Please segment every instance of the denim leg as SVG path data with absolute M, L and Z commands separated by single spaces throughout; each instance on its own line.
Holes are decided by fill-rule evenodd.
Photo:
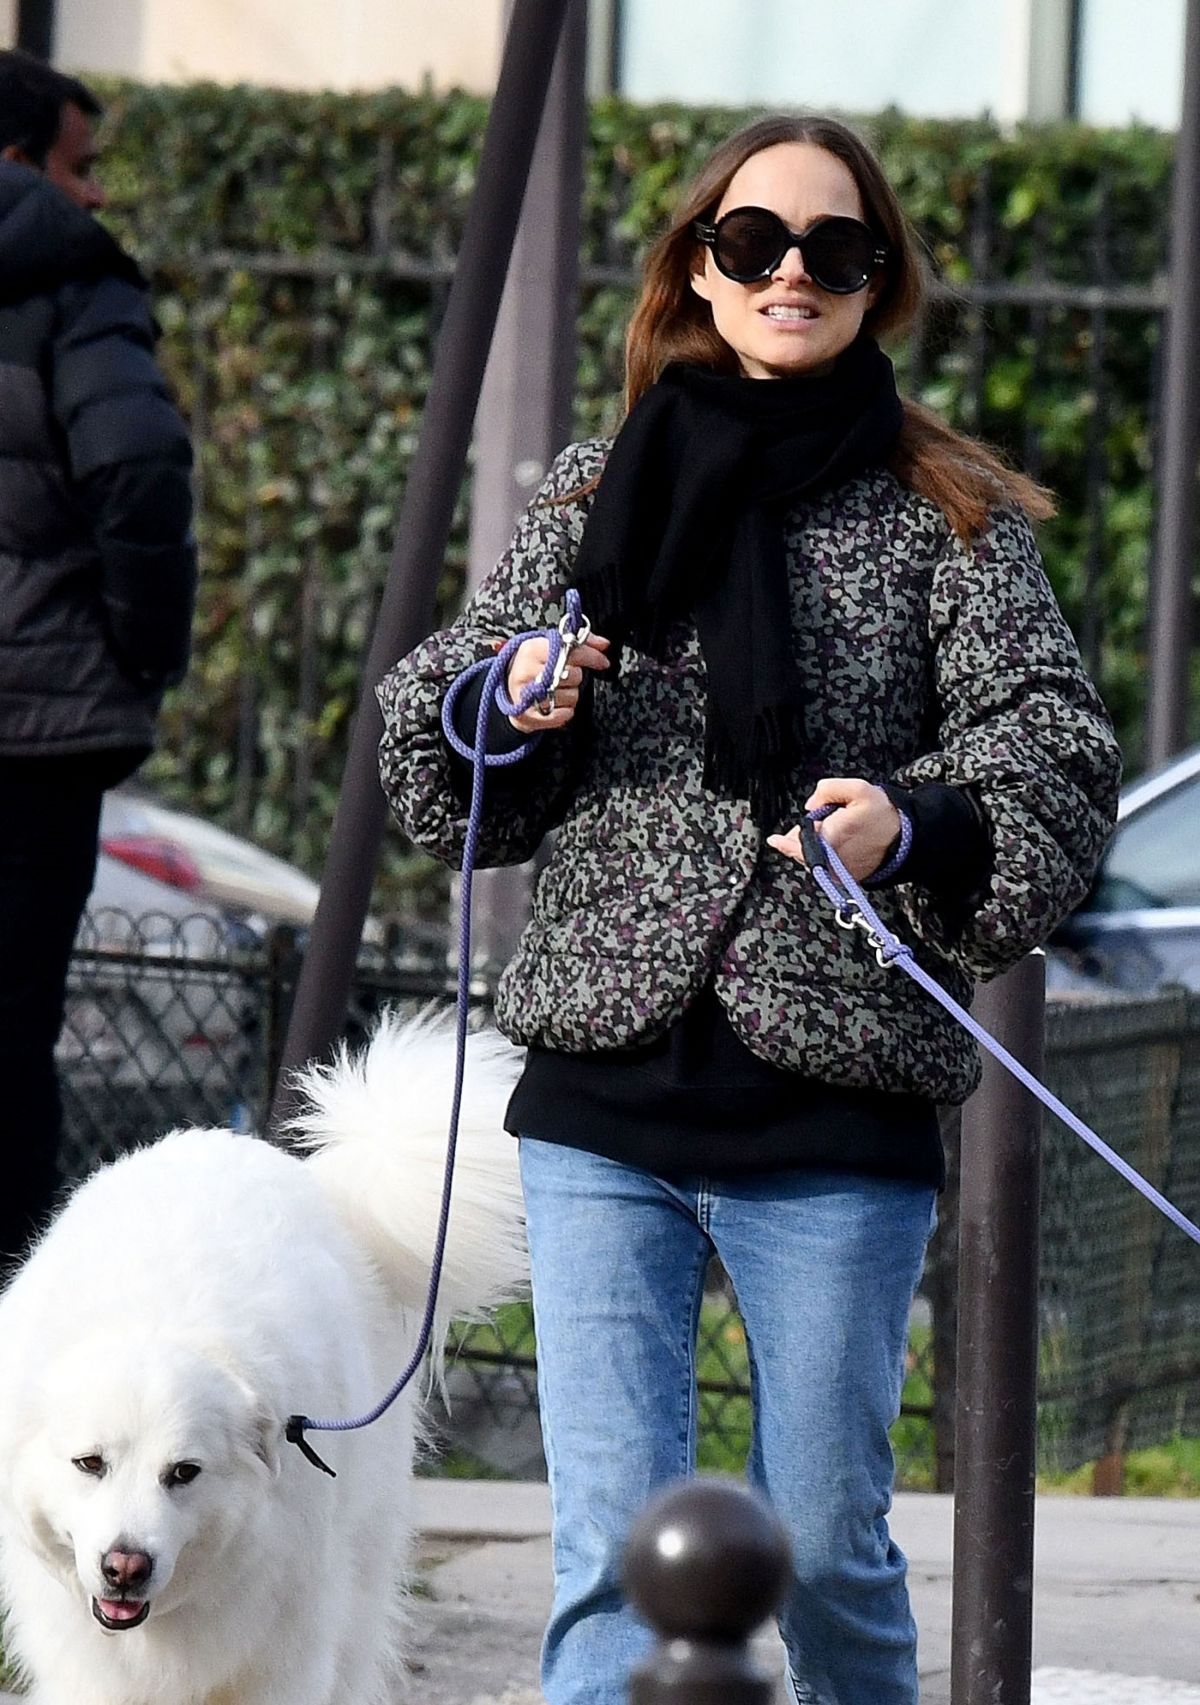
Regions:
M 888 1533 L 894 1466 L 887 1430 L 899 1411 L 909 1312 L 933 1218 L 934 1191 L 927 1185 L 830 1173 L 797 1171 L 761 1179 L 712 1181 L 710 1233 L 736 1291 L 747 1331 L 754 1393 L 754 1437 L 749 1472 L 788 1527 L 794 1554 L 794 1579 L 779 1620 L 799 1701 L 811 1705 L 917 1705 L 916 1630 L 907 1598 L 905 1558 Z
M 521 1137 L 520 1154 L 531 1261 L 542 1428 L 553 1507 L 554 1604 L 542 1654 L 542 1689 L 548 1705 L 626 1705 L 629 1667 L 649 1648 L 650 1634 L 623 1601 L 619 1588 L 620 1555 L 630 1527 L 648 1497 L 663 1484 L 693 1470 L 696 1431 L 695 1340 L 710 1243 L 696 1216 L 696 1200 L 651 1175 L 579 1150 Z

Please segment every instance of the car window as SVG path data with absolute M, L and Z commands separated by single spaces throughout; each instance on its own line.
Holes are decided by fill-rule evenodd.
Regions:
M 1200 906 L 1200 776 L 1194 776 L 1153 801 L 1118 827 L 1095 891 L 1091 909 L 1109 911 L 1143 907 Z

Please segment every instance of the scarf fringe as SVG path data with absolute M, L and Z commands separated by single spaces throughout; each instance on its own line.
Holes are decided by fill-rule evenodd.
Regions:
M 796 811 L 794 780 L 797 755 L 803 748 L 804 732 L 803 712 L 792 706 L 766 706 L 755 719 L 751 733 L 749 763 L 744 760 L 729 729 L 714 716 L 711 702 L 707 715 L 703 783 L 711 791 L 725 798 L 749 798 L 754 819 L 766 833 L 780 825 L 785 814 Z

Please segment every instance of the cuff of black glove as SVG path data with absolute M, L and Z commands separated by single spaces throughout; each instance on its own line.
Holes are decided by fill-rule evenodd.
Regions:
M 481 669 L 465 686 L 455 701 L 452 718 L 455 730 L 461 740 L 469 747 L 474 748 L 480 701 L 489 672 Z M 489 705 L 486 729 L 486 750 L 492 754 L 503 754 L 514 751 L 531 738 L 514 728 L 508 717 L 499 710 L 493 697 Z M 468 761 L 459 759 L 469 769 Z
M 992 868 L 991 844 L 982 810 L 968 790 L 930 781 L 908 789 L 889 783 L 880 784 L 892 803 L 907 815 L 912 825 L 912 844 L 902 867 L 878 885 L 887 888 L 904 882 L 919 885 L 942 897 L 962 901 L 983 888 Z

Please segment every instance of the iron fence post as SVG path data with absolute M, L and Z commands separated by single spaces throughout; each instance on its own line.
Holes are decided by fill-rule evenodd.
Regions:
M 629 1705 L 770 1705 L 776 1684 L 756 1666 L 748 1647 L 749 1638 L 781 1603 L 790 1570 L 790 1546 L 778 1518 L 761 1497 L 739 1482 L 708 1477 L 675 1483 L 650 1500 L 636 1522 L 624 1551 L 622 1578 L 629 1597 L 659 1638 L 653 1650 L 630 1674 Z
M 301 958 L 298 929 L 293 924 L 281 923 L 273 926 L 267 934 L 263 959 L 265 994 L 263 1005 L 263 1109 L 271 1105 L 279 1074 Z
M 1038 1223 L 1040 1184 L 1041 1104 L 986 1052 L 981 1085 L 964 1109 L 961 1148 L 954 1549 L 951 1673 L 952 1705 L 1030 1705 L 1038 1326 Z M 1039 951 L 979 991 L 975 1016 L 1027 1069 L 1041 1076 L 1044 1042 L 1044 957 Z
M 1165 763 L 1183 747 L 1187 737 L 1193 609 L 1192 587 L 1196 566 L 1197 464 L 1200 454 L 1200 0 L 1189 0 L 1186 12 L 1181 123 L 1177 137 L 1171 201 L 1170 295 L 1164 334 L 1160 496 L 1148 649 L 1150 673 L 1147 756 L 1151 766 Z
M 373 690 L 389 667 L 431 631 L 436 590 L 465 462 L 470 434 L 534 148 L 568 0 L 516 0 L 435 361 L 419 442 L 409 478 L 393 557 L 362 676 L 356 716 L 322 878 L 321 895 L 299 980 L 271 1118 L 275 1126 L 287 1112 L 289 1072 L 329 1050 L 343 1024 L 387 814 L 377 772 L 377 751 L 383 723 Z
M 922 1287 L 930 1305 L 932 1361 L 931 1418 L 934 1457 L 933 1489 L 941 1493 L 954 1491 L 954 1443 L 958 1316 L 958 1253 L 959 1247 L 958 1192 L 962 1108 L 945 1106 L 939 1110 L 940 1131 L 946 1157 L 946 1181 L 941 1200 L 937 1227 L 928 1249 Z

